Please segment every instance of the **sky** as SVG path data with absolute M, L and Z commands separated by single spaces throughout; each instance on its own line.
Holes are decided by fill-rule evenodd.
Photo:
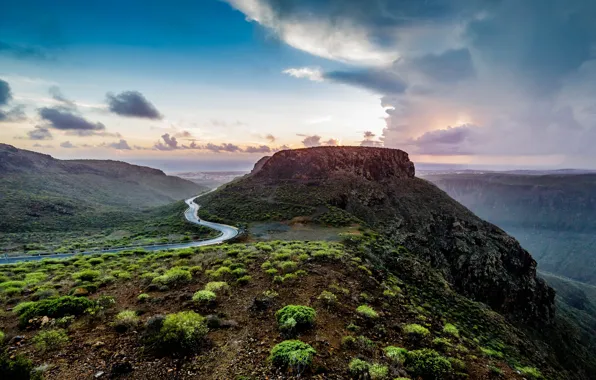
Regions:
M 330 145 L 356 145 L 398 148 L 407 151 L 415 162 L 527 167 L 554 167 L 596 168 L 596 2 L 587 0 L 180 0 L 173 2 L 146 0 L 86 2 L 76 1 L 4 0 L 0 24 L 0 142 L 65 158 L 107 158 L 172 167 L 172 161 L 202 170 L 246 169 L 259 158 L 283 149 Z

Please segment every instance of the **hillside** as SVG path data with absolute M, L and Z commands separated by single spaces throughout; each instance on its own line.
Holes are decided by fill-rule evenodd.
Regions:
M 499 173 L 446 173 L 426 176 L 424 178 L 432 182 L 481 217 L 499 226 L 517 238 L 534 256 L 543 270 L 596 285 L 596 174 L 561 174 L 539 175 Z
M 159 170 L 115 161 L 83 160 L 59 160 L 47 155 L 15 148 L 4 144 L 0 144 L 0 232 L 1 249 L 22 248 L 23 244 L 42 245 L 78 231 L 89 231 L 93 234 L 106 229 L 115 230 L 124 225 L 139 224 L 155 207 L 164 206 L 203 192 L 206 188 L 177 177 L 168 176 Z
M 423 258 L 442 271 L 447 281 L 465 295 L 488 304 L 495 309 L 523 321 L 551 321 L 554 311 L 554 292 L 540 279 L 536 279 L 536 264 L 528 252 L 522 249 L 518 242 L 493 225 L 482 220 L 430 183 L 414 176 L 414 166 L 405 152 L 393 149 L 352 147 L 322 147 L 278 152 L 267 160 L 261 160 L 251 174 L 226 186 L 202 199 L 202 216 L 209 218 L 218 218 L 245 222 L 271 219 L 288 220 L 299 217 L 326 223 L 347 223 L 359 221 L 382 233 L 397 245 L 401 245 Z
M 555 325 L 543 326 L 541 332 L 557 340 L 559 349 L 550 347 L 489 309 L 458 294 L 437 271 L 404 249 L 397 250 L 380 236 L 368 232 L 362 235 L 347 235 L 343 243 L 284 241 L 250 244 L 238 244 L 154 253 L 135 251 L 97 256 L 75 257 L 64 261 L 50 260 L 0 267 L 2 301 L 8 311 L 0 315 L 1 342 L 10 354 L 0 358 L 0 375 L 13 379 L 28 378 L 30 370 L 48 380 L 70 378 L 175 379 L 388 379 L 400 378 L 441 379 L 588 379 L 595 369 L 592 355 L 577 344 L 573 331 L 560 332 Z M 395 257 L 390 266 L 378 265 L 378 258 L 388 255 Z

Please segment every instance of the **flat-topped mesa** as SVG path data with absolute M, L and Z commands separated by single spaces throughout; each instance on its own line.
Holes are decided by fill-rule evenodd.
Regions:
M 395 149 L 368 147 L 319 147 L 291 150 L 286 150 L 278 152 L 269 158 L 265 157 L 258 161 L 251 173 L 257 178 L 268 178 L 276 180 L 303 180 L 328 178 L 330 174 L 341 173 L 351 173 L 372 181 L 380 181 L 391 178 L 413 178 L 415 174 L 415 169 L 406 152 Z

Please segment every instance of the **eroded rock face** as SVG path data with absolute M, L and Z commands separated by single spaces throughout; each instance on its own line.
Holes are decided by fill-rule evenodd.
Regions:
M 280 151 L 268 160 L 261 159 L 255 166 L 253 174 L 258 177 L 266 177 L 271 179 L 288 180 L 308 180 L 328 178 L 329 175 L 345 172 L 360 176 L 367 180 L 378 181 L 388 178 L 413 178 L 415 174 L 414 164 L 410 161 L 407 153 L 403 151 L 394 149 L 367 147 L 318 147 L 312 148 Z
M 292 187 L 286 194 L 313 194 L 300 199 L 316 199 L 348 211 L 383 233 L 397 244 L 401 244 L 441 271 L 453 288 L 472 299 L 486 303 L 494 309 L 523 322 L 549 323 L 554 317 L 554 291 L 541 279 L 536 277 L 536 262 L 518 242 L 499 228 L 481 219 L 429 182 L 415 177 L 414 165 L 404 151 L 381 148 L 358 147 L 322 147 L 283 151 L 258 162 L 252 175 L 237 186 L 250 186 L 250 194 L 270 196 L 272 200 L 283 202 L 292 201 L 288 199 L 277 199 L 282 192 L 273 190 L 281 186 Z

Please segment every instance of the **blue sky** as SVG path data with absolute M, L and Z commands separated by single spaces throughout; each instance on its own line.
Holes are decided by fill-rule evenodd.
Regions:
M 53 2 L 4 0 L 0 26 L 0 76 L 11 95 L 0 87 L 0 141 L 20 147 L 41 151 L 60 157 L 117 158 L 127 160 L 171 160 L 216 162 L 219 169 L 227 163 L 250 162 L 280 149 L 322 145 L 372 145 L 405 149 L 419 162 L 595 167 L 596 150 L 588 142 L 596 138 L 596 25 L 596 4 L 587 0 L 495 0 L 364 1 L 354 0 L 249 0 Z

